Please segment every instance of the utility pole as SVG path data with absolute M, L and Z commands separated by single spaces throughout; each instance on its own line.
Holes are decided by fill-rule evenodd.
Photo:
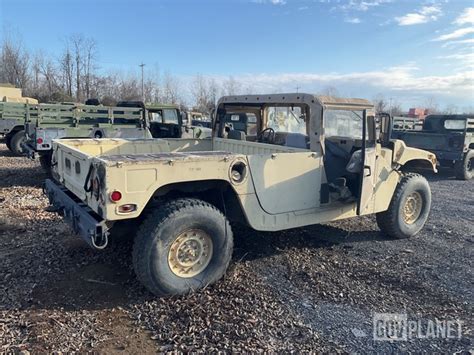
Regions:
M 145 102 L 144 85 L 144 68 L 145 64 L 143 63 L 142 62 L 139 66 L 141 67 L 141 83 L 142 97 L 142 101 Z
M 296 89 L 296 93 L 298 93 L 300 88 L 297 84 Z

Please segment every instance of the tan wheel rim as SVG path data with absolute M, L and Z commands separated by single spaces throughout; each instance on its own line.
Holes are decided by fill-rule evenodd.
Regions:
M 176 275 L 183 278 L 189 278 L 195 276 L 203 271 L 209 263 L 211 259 L 213 251 L 213 246 L 211 237 L 205 232 L 199 229 L 191 229 L 180 234 L 171 245 L 168 254 L 168 261 L 171 271 Z
M 423 202 L 420 192 L 414 192 L 407 196 L 403 209 L 403 219 L 406 224 L 412 224 L 416 222 L 421 214 Z

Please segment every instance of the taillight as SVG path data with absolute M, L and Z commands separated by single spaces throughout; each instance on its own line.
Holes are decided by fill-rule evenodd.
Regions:
M 42 144 L 43 143 L 43 139 L 41 138 L 37 138 L 37 144 Z
M 125 204 L 118 207 L 118 212 L 121 213 L 128 213 L 136 211 L 137 207 L 137 205 L 135 204 Z
M 110 197 L 111 201 L 116 202 L 120 201 L 122 197 L 122 195 L 120 191 L 113 191 L 110 195 Z

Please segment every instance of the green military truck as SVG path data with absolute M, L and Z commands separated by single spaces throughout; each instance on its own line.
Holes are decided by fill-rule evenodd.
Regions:
M 29 104 L 35 104 L 39 103 L 36 99 L 22 96 L 22 90 L 11 85 L 7 84 L 0 84 L 0 136 L 4 141 L 9 149 L 16 154 L 21 154 L 21 145 L 24 140 L 24 125 L 26 108 L 27 108 Z
M 170 104 L 145 104 L 141 101 L 121 101 L 116 105 L 121 107 L 136 108 L 142 109 L 146 116 L 150 132 L 153 138 L 181 138 L 183 122 L 181 113 L 178 106 Z
M 421 130 L 400 130 L 394 129 L 392 132 L 392 138 L 402 140 L 409 146 L 427 150 L 433 152 L 437 157 L 440 166 L 454 169 L 455 174 L 458 179 L 467 180 L 474 178 L 474 115 L 429 115 L 425 119 Z
M 276 94 L 222 97 L 218 103 L 211 139 L 159 139 L 153 140 L 95 139 L 69 139 L 54 141 L 55 181 L 47 179 L 44 189 L 51 203 L 48 211 L 60 213 L 79 235 L 94 248 L 103 249 L 114 236 L 113 229 L 127 230 L 130 225 L 130 235 L 136 233 L 133 251 L 133 262 L 138 279 L 155 295 L 181 294 L 212 284 L 223 276 L 231 260 L 233 244 L 233 229 L 229 221 L 240 223 L 259 231 L 276 231 L 371 214 L 375 214 L 378 225 L 383 232 L 394 238 L 408 238 L 417 234 L 427 221 L 431 204 L 430 186 L 424 177 L 409 172 L 408 167 L 427 166 L 436 172 L 436 157 L 432 153 L 406 146 L 403 141 L 389 139 L 390 117 L 383 119 L 378 133 L 373 104 L 366 100 L 327 97 L 301 93 Z M 228 125 L 228 115 L 256 117 L 254 129 L 244 131 Z
M 147 120 L 142 109 L 126 107 L 110 107 L 95 105 L 71 104 L 39 104 L 37 105 L 26 105 L 24 113 L 25 141 L 22 145 L 23 151 L 31 158 L 39 157 L 40 163 L 45 169 L 49 170 L 51 164 L 52 144 L 53 139 L 77 138 L 151 138 L 147 125 Z

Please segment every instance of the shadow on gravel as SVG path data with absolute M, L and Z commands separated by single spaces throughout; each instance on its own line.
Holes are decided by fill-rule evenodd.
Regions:
M 21 158 L 9 150 L 7 149 L 0 149 L 0 157 L 18 158 L 16 157 Z
M 47 174 L 43 171 L 41 167 L 33 167 L 13 168 L 9 167 L 8 170 L 0 169 L 0 188 L 5 188 L 18 186 L 29 187 L 41 187 L 44 181 L 47 177 Z
M 36 309 L 46 309 L 74 311 L 110 309 L 118 306 L 127 307 L 136 301 L 132 295 L 139 295 L 140 302 L 156 299 L 153 295 L 145 291 L 143 287 L 138 282 L 133 272 L 131 258 L 132 240 L 122 241 L 101 252 L 94 251 L 78 238 L 68 239 L 66 251 L 58 255 L 54 263 L 62 266 L 60 272 L 39 282 L 34 289 L 31 300 L 24 305 Z M 338 245 L 371 240 L 385 240 L 379 232 L 373 231 L 348 233 L 341 229 L 324 225 L 317 225 L 311 227 L 272 233 L 262 233 L 240 228 L 234 232 L 235 237 L 235 248 L 232 268 L 243 261 L 247 261 L 270 257 L 292 249 L 328 249 Z
M 389 240 L 378 231 L 362 231 L 349 233 L 342 229 L 327 225 L 315 225 L 309 227 L 293 229 L 281 232 L 265 233 L 248 230 L 239 230 L 234 233 L 234 245 L 235 249 L 234 256 L 234 260 L 253 260 L 272 256 L 290 249 L 320 249 L 331 248 L 339 245 L 360 242 L 382 240 Z
M 421 172 L 422 175 L 426 177 L 428 181 L 442 181 L 453 180 L 457 180 L 455 176 L 454 170 L 451 168 L 442 168 L 438 167 L 438 173 L 435 173 L 431 171 L 425 171 Z

